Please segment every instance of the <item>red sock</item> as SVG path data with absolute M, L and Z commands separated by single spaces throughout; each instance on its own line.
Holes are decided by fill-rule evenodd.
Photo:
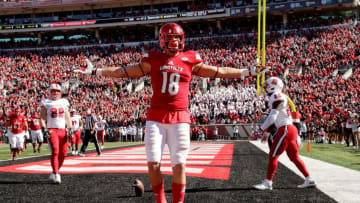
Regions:
M 185 194 L 186 184 L 182 184 L 174 183 L 173 181 L 172 185 L 172 189 L 173 203 L 183 203 L 184 201 Z
M 152 189 L 155 197 L 157 201 L 157 203 L 167 203 L 167 201 L 165 195 L 164 187 L 164 183 L 162 182 L 161 184 L 154 186 L 152 186 Z

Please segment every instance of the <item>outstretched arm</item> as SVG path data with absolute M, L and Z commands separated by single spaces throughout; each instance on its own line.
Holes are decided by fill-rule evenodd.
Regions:
M 74 70 L 74 72 L 79 72 L 84 74 L 99 75 L 107 77 L 126 78 L 137 78 L 142 77 L 150 73 L 151 69 L 151 65 L 147 63 L 142 62 L 134 65 L 128 65 L 124 67 L 109 67 L 101 69 L 99 67 L 98 69 L 94 68 L 93 64 L 87 59 L 86 60 L 87 66 L 85 70 Z
M 268 69 L 263 69 L 258 70 L 256 66 L 252 67 L 249 68 L 251 69 L 240 69 L 228 67 L 219 67 L 203 64 L 205 63 L 199 63 L 195 65 L 194 65 L 192 69 L 194 75 L 201 76 L 201 77 L 220 78 L 236 78 L 244 76 L 255 76 L 264 72 L 268 71 Z

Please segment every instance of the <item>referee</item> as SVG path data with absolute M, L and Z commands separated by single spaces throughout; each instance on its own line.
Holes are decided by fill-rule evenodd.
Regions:
M 96 122 L 97 122 L 96 116 L 95 115 L 91 113 L 91 109 L 89 108 L 86 113 L 87 113 L 87 115 L 85 119 L 85 123 L 84 127 L 85 131 L 85 134 L 83 142 L 81 149 L 79 153 L 80 156 L 85 156 L 85 151 L 87 147 L 90 140 L 91 139 L 93 140 L 99 157 L 101 154 L 96 134 L 95 135 L 95 130 L 97 126 Z

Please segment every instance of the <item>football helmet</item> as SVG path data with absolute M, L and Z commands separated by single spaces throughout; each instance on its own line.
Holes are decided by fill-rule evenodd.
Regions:
M 54 100 L 60 99 L 62 94 L 61 87 L 60 85 L 56 83 L 52 83 L 49 88 L 49 94 L 51 99 Z
M 159 37 L 160 47 L 165 51 L 169 51 L 173 52 L 182 51 L 184 48 L 185 43 L 185 39 L 184 32 L 180 25 L 179 25 L 175 23 L 167 23 L 161 27 Z M 177 36 L 180 38 L 172 38 L 172 36 Z
M 70 115 L 73 116 L 75 115 L 76 110 L 75 109 L 71 109 L 70 111 Z
M 282 92 L 282 90 L 284 86 L 284 84 L 280 78 L 276 77 L 269 77 L 265 82 L 264 86 L 265 92 L 269 95 L 270 95 L 274 93 L 278 93 Z
M 39 118 L 39 114 L 38 113 L 34 111 L 33 113 L 32 111 L 31 117 L 35 118 Z
M 14 115 L 16 117 L 20 115 L 20 111 L 21 111 L 19 107 L 18 106 L 14 106 L 12 110 L 12 115 Z

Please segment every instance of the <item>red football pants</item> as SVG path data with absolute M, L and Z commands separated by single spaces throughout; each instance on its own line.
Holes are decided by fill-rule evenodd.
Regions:
M 50 143 L 52 151 L 51 158 L 51 164 L 53 171 L 53 173 L 58 173 L 62 165 L 67 154 L 68 146 L 67 138 L 65 129 L 53 129 L 49 128 L 50 136 Z
M 100 140 L 103 146 L 104 144 L 104 130 L 100 130 L 102 131 L 97 131 L 97 138 L 100 143 Z
M 269 160 L 267 174 L 267 178 L 268 180 L 272 180 L 276 171 L 278 164 L 278 158 L 286 149 L 287 155 L 289 158 L 296 166 L 302 173 L 305 177 L 309 176 L 309 173 L 306 168 L 304 163 L 300 158 L 298 152 L 298 147 L 296 139 L 297 139 L 297 128 L 293 125 L 289 125 L 287 126 L 283 126 L 279 128 L 276 134 L 272 145 L 269 154 Z
M 78 146 L 81 140 L 81 131 L 79 130 L 74 132 L 73 131 L 72 144 L 73 146 L 74 144 L 77 151 L 78 147 Z

